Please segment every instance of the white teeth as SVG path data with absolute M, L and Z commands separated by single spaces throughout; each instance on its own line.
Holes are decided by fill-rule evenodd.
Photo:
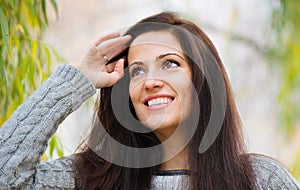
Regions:
M 148 101 L 148 106 L 158 105 L 161 104 L 165 104 L 170 102 L 173 100 L 170 98 L 155 98 L 157 99 L 152 99 Z

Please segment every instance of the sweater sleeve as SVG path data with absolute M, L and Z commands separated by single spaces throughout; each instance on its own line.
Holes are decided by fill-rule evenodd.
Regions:
M 286 168 L 282 166 L 279 162 L 273 159 L 266 156 L 261 155 L 257 155 L 253 156 L 252 154 L 251 159 L 252 163 L 257 182 L 258 189 L 271 190 L 277 189 L 284 190 L 300 190 L 300 188 L 299 184 L 293 176 L 288 172 Z
M 92 84 L 80 71 L 69 65 L 65 64 L 59 66 L 53 74 L 43 83 L 41 87 L 30 96 L 12 115 L 3 125 L 0 129 L 0 189 L 5 188 L 9 188 L 17 189 L 21 188 L 28 189 L 39 186 L 35 183 L 39 183 L 44 176 L 44 182 L 48 180 L 50 184 L 51 179 L 47 179 L 46 174 L 54 179 L 65 174 L 62 168 L 71 168 L 67 159 L 63 159 L 48 163 L 40 162 L 40 158 L 46 149 L 48 140 L 55 132 L 58 126 L 68 115 L 79 107 L 83 102 L 94 94 L 96 90 Z

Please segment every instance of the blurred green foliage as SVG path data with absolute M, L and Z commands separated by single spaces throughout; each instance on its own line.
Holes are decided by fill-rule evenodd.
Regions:
M 285 129 L 286 132 L 290 135 L 294 133 L 297 126 L 299 126 L 300 116 L 299 118 L 300 110 L 300 100 L 299 96 L 300 90 L 300 31 L 300 0 L 280 0 L 280 6 L 276 7 L 273 13 L 273 20 L 272 24 L 275 31 L 276 36 L 276 40 L 269 54 L 272 61 L 278 67 L 281 74 L 282 81 L 278 81 L 280 90 L 279 89 L 278 99 L 281 106 L 281 119 L 282 125 Z
M 269 57 L 278 69 L 281 75 L 282 81 L 278 81 L 279 90 L 278 99 L 280 106 L 280 117 L 281 125 L 286 132 L 288 137 L 292 137 L 298 127 L 300 127 L 300 96 L 299 98 L 300 90 L 300 20 L 300 0 L 279 0 L 280 4 L 276 5 L 273 14 L 272 25 L 275 30 L 275 42 L 270 51 Z M 300 180 L 300 148 L 295 158 L 295 162 L 291 172 Z
M 0 120 L 0 126 L 8 119 L 13 112 L 34 91 L 48 77 L 51 70 L 51 62 L 55 59 L 61 61 L 60 57 L 52 47 L 42 42 L 43 33 L 48 25 L 47 10 L 46 0 L 0 0 L 0 24 L 1 28 L 0 39 Z M 59 138 L 55 137 L 50 140 L 49 146 L 51 157 L 54 149 L 59 155 L 63 155 L 61 143 L 57 142 Z M 58 8 L 55 0 L 50 0 L 49 3 L 58 17 Z
M 299 148 L 297 153 L 296 154 L 294 158 L 295 158 L 294 164 L 293 165 L 291 169 L 292 174 L 296 177 L 299 182 L 300 180 L 300 148 Z

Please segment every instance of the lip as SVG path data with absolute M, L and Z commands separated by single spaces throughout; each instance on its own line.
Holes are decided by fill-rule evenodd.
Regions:
M 149 96 L 144 99 L 143 104 L 148 108 L 146 109 L 152 110 L 156 110 L 167 107 L 173 102 L 175 98 L 173 98 L 175 97 L 167 94 L 157 94 Z M 156 105 L 154 105 L 150 107 L 144 104 L 148 101 L 152 99 L 156 99 L 157 98 L 168 98 L 172 99 L 172 101 L 166 104 Z

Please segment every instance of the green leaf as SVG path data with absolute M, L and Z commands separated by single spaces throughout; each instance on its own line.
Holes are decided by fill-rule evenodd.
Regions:
M 47 44 L 46 44 L 48 48 L 49 46 L 49 48 L 53 54 L 55 59 L 56 59 L 57 62 L 66 62 L 68 61 L 64 59 L 66 58 L 61 57 L 57 52 L 51 45 Z
M 11 9 L 15 9 L 15 4 L 14 0 L 8 0 L 9 5 L 13 8 Z
M 57 137 L 53 136 L 50 141 L 49 144 L 49 154 L 51 158 L 53 155 L 54 149 L 56 145 L 56 138 Z
M 37 0 L 34 0 L 33 2 L 33 6 L 36 7 L 37 3 Z
M 60 139 L 58 138 L 56 139 L 57 141 L 56 151 L 59 157 L 63 157 L 64 155 L 63 146 Z
M 47 46 L 43 45 L 45 46 L 43 46 L 46 58 L 47 62 L 47 65 L 50 65 L 51 63 L 51 57 L 50 52 Z
M 9 32 L 7 19 L 1 7 L 0 8 L 0 24 L 2 32 L 2 36 L 4 40 L 5 46 L 7 50 L 8 53 L 10 53 L 9 40 Z
M 51 0 L 51 2 L 50 0 L 51 4 L 55 11 L 57 17 L 58 16 L 59 16 L 57 3 L 56 2 L 55 0 Z
M 51 46 L 44 47 L 44 43 L 42 43 L 43 35 L 48 24 L 47 9 L 47 2 L 54 9 L 58 16 L 58 9 L 56 0 L 46 1 L 48 0 L 0 0 L 0 55 L 1 53 L 0 62 L 0 128 L 2 123 L 5 122 L 24 100 L 24 98 L 29 96 L 39 85 L 41 81 L 49 76 L 51 69 L 52 59 L 59 58 L 59 56 Z M 51 155 L 48 157 L 53 157 L 54 155 L 63 156 L 64 147 L 58 136 L 54 135 L 53 139 L 49 139 L 49 145 L 47 151 Z
M 43 0 L 41 1 L 42 5 L 42 9 L 44 18 L 46 24 L 48 24 L 48 21 L 46 9 L 46 4 L 45 0 Z
M 64 155 L 64 153 L 62 149 L 58 147 L 57 148 L 57 153 L 59 157 L 63 157 Z
M 0 70 L 1 68 L 1 80 L 4 81 L 5 81 L 6 92 L 8 89 L 7 90 L 8 86 L 8 78 L 7 73 L 3 64 L 1 63 L 0 67 L 1 65 Z

